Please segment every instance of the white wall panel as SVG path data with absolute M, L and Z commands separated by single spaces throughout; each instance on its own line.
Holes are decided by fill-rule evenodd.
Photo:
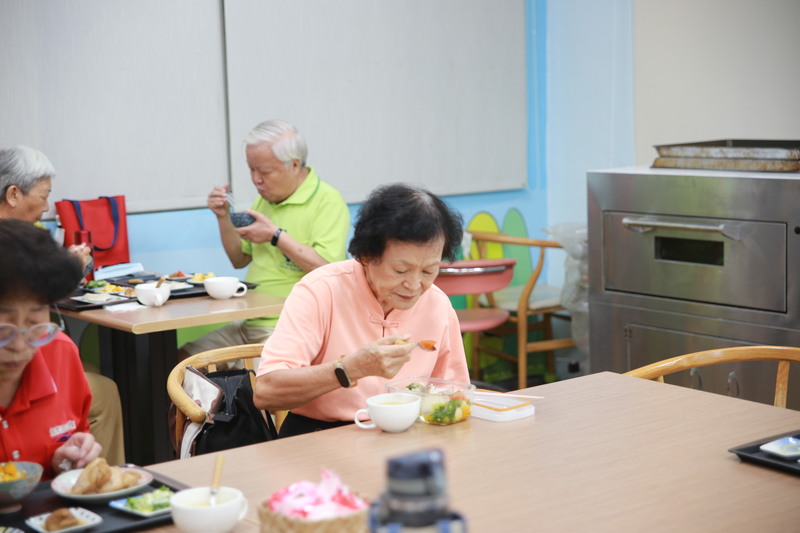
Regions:
M 526 159 L 527 131 L 524 5 L 522 0 L 410 0 L 397 1 L 351 0 L 326 1 L 239 0 L 225 2 L 225 11 L 233 184 L 237 199 L 252 199 L 253 191 L 243 154 L 242 138 L 256 123 L 269 118 L 282 118 L 296 125 L 309 141 L 309 162 L 324 180 L 336 186 L 349 202 L 359 201 L 378 184 L 399 181 L 422 183 L 441 195 L 527 187 Z
M 796 29 L 800 18 L 800 1 L 790 0 L 634 0 L 635 97 L 636 159 L 638 164 L 652 164 L 657 155 L 653 145 L 732 138 L 747 139 L 800 139 L 800 108 L 797 104 L 797 95 L 800 84 L 800 63 L 796 60 L 800 45 L 800 32 Z
M 126 194 L 130 212 L 202 206 L 213 184 L 227 182 L 228 174 L 221 12 L 220 0 L 136 0 L 74 0 L 59 2 L 44 0 L 0 0 L 0 147 L 26 144 L 45 152 L 58 170 L 51 199 L 72 198 L 80 199 L 112 194 Z
M 0 146 L 26 144 L 46 152 L 58 170 L 52 200 L 126 194 L 130 213 L 204 206 L 210 187 L 232 180 L 238 202 L 247 204 L 255 196 L 242 153 L 241 139 L 252 126 L 266 118 L 283 118 L 295 123 L 309 140 L 311 164 L 351 202 L 362 200 L 377 184 L 398 181 L 422 183 L 442 194 L 526 188 L 527 128 L 524 0 L 406 0 L 399 2 L 356 0 L 287 2 L 276 0 L 141 0 L 134 2 L 123 0 L 0 0 Z

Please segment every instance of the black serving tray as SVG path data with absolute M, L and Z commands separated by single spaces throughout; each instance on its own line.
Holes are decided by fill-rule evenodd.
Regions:
M 796 475 L 800 475 L 800 462 L 796 459 L 784 459 L 760 450 L 761 445 L 779 438 L 789 436 L 800 438 L 800 429 L 790 432 L 776 435 L 729 449 L 728 451 L 737 455 L 743 461 L 750 462 L 769 467 L 785 471 Z
M 110 283 L 125 287 L 135 287 L 135 285 L 130 283 L 130 279 L 141 279 L 146 282 L 158 280 L 162 275 L 150 272 L 146 272 L 113 278 L 106 280 Z M 207 295 L 205 288 L 203 283 L 186 282 L 192 286 L 190 287 L 171 291 L 170 298 L 171 300 L 175 299 Z M 246 282 L 242 282 L 250 289 L 257 287 L 257 284 Z
M 134 298 L 127 298 L 115 301 L 108 302 L 84 302 L 71 299 L 71 296 L 81 296 L 87 292 L 79 288 L 70 295 L 70 296 L 56 302 L 54 305 L 59 308 L 74 311 L 82 311 L 102 308 L 107 306 L 135 301 L 137 300 Z
M 50 481 L 39 482 L 37 487 L 22 503 L 22 510 L 0 516 L 5 526 L 15 527 L 27 532 L 36 532 L 24 523 L 27 518 L 50 512 L 61 507 L 83 507 L 99 515 L 104 520 L 100 524 L 91 528 L 91 533 L 103 533 L 137 531 L 172 522 L 171 513 L 150 517 L 143 517 L 115 509 L 109 506 L 107 502 L 90 504 L 86 502 L 79 502 L 63 498 L 54 492 L 50 486 Z M 148 470 L 153 476 L 153 481 L 133 495 L 150 491 L 165 485 L 174 491 L 182 490 L 189 486 L 175 480 Z
M 112 305 L 133 301 L 137 301 L 135 297 L 131 297 L 124 300 L 109 302 L 100 302 L 92 303 L 77 301 L 67 297 L 55 303 L 56 307 L 74 311 L 81 311 L 99 309 Z M 191 287 L 172 291 L 170 295 L 170 300 L 199 296 L 205 296 L 207 293 L 202 283 L 190 283 Z M 141 279 L 146 282 L 151 281 L 158 280 L 160 275 L 151 273 L 123 276 L 106 280 L 112 284 L 127 287 L 135 287 L 135 285 L 130 283 L 130 279 Z M 259 284 L 243 281 L 249 290 L 254 289 Z M 82 289 L 78 289 L 69 296 L 78 296 L 83 295 L 86 291 Z

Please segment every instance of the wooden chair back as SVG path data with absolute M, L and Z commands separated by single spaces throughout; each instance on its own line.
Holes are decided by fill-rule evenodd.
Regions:
M 193 422 L 200 423 L 206 420 L 207 412 L 198 405 L 183 389 L 183 381 L 187 365 L 199 370 L 216 371 L 218 364 L 222 363 L 242 360 L 245 369 L 257 370 L 256 366 L 263 349 L 263 344 L 251 344 L 226 347 L 207 351 L 189 357 L 179 362 L 172 370 L 167 379 L 167 390 L 169 396 L 176 407 L 176 421 L 175 430 L 178 447 L 182 439 L 186 417 Z M 275 423 L 278 429 L 286 415 L 285 411 L 272 413 L 275 417 Z M 255 389 L 255 376 L 251 374 L 251 384 Z
M 517 363 L 518 386 L 521 390 L 527 386 L 528 353 L 547 352 L 547 372 L 555 375 L 555 350 L 574 347 L 575 343 L 572 338 L 553 338 L 552 318 L 570 319 L 558 298 L 548 301 L 537 301 L 536 288 L 543 270 L 548 250 L 563 248 L 560 244 L 553 241 L 514 236 L 503 233 L 469 231 L 476 246 L 479 258 L 487 258 L 490 245 L 519 246 L 533 249 L 533 254 L 536 259 L 529 276 L 517 295 L 506 303 L 500 302 L 497 294 L 488 293 L 487 298 L 490 307 L 502 306 L 512 311 L 508 321 L 516 329 L 517 341 L 517 355 L 512 355 L 489 347 L 481 347 L 482 352 Z M 544 340 L 528 341 L 529 332 L 534 328 L 543 332 Z M 542 317 L 537 324 L 531 324 L 528 318 L 535 315 Z
M 774 406 L 785 408 L 786 404 L 789 372 L 791 362 L 800 363 L 800 348 L 796 347 L 776 346 L 740 346 L 701 351 L 677 356 L 660 361 L 626 372 L 625 375 L 664 382 L 663 376 L 686 370 L 712 365 L 725 363 L 751 361 L 778 361 L 776 380 L 774 402 Z
M 510 312 L 499 307 L 479 307 L 475 302 L 478 295 L 492 292 L 507 287 L 513 277 L 516 260 L 511 258 L 487 260 L 461 260 L 441 265 L 435 284 L 449 296 L 464 295 L 475 295 L 467 309 L 456 309 L 462 334 L 471 335 L 471 347 L 469 351 L 471 360 L 471 375 L 476 380 L 479 376 L 479 353 L 478 348 L 482 332 L 492 329 L 506 322 Z
M 512 279 L 516 260 L 508 258 L 495 259 L 461 260 L 449 263 L 442 263 L 435 284 L 448 295 L 464 295 L 489 293 L 499 290 L 508 286 Z

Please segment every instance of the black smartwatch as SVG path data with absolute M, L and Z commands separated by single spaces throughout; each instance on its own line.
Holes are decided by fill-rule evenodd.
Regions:
M 272 246 L 277 246 L 280 235 L 284 230 L 282 228 L 278 228 L 273 235 L 271 242 Z
M 344 355 L 336 361 L 335 368 L 335 374 L 341 386 L 345 388 L 350 388 L 356 386 L 357 380 L 352 381 L 346 371 L 343 365 L 343 361 Z

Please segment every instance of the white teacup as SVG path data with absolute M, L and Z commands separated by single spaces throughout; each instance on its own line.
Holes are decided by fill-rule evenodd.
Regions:
M 232 297 L 237 297 L 244 296 L 248 290 L 247 286 L 235 277 L 221 277 L 215 277 L 204 279 L 204 286 L 206 291 L 212 298 L 219 299 L 228 299 Z
M 171 512 L 174 523 L 183 533 L 224 533 L 230 531 L 246 515 L 248 508 L 248 503 L 242 492 L 236 489 L 228 487 L 220 487 L 216 498 L 217 504 L 209 507 L 210 487 L 200 487 L 178 491 L 171 498 Z
M 143 283 L 135 286 L 135 294 L 139 302 L 146 306 L 161 306 L 169 299 L 171 292 L 171 287 L 165 283 L 158 287 L 156 282 L 149 283 Z
M 378 427 L 387 432 L 402 432 L 411 426 L 419 418 L 420 408 L 420 397 L 414 394 L 398 392 L 394 393 L 386 393 L 373 396 L 367 399 L 367 408 L 356 411 L 354 418 L 355 423 L 361 428 L 370 429 Z M 373 423 L 364 423 L 358 418 L 362 413 L 368 415 Z

